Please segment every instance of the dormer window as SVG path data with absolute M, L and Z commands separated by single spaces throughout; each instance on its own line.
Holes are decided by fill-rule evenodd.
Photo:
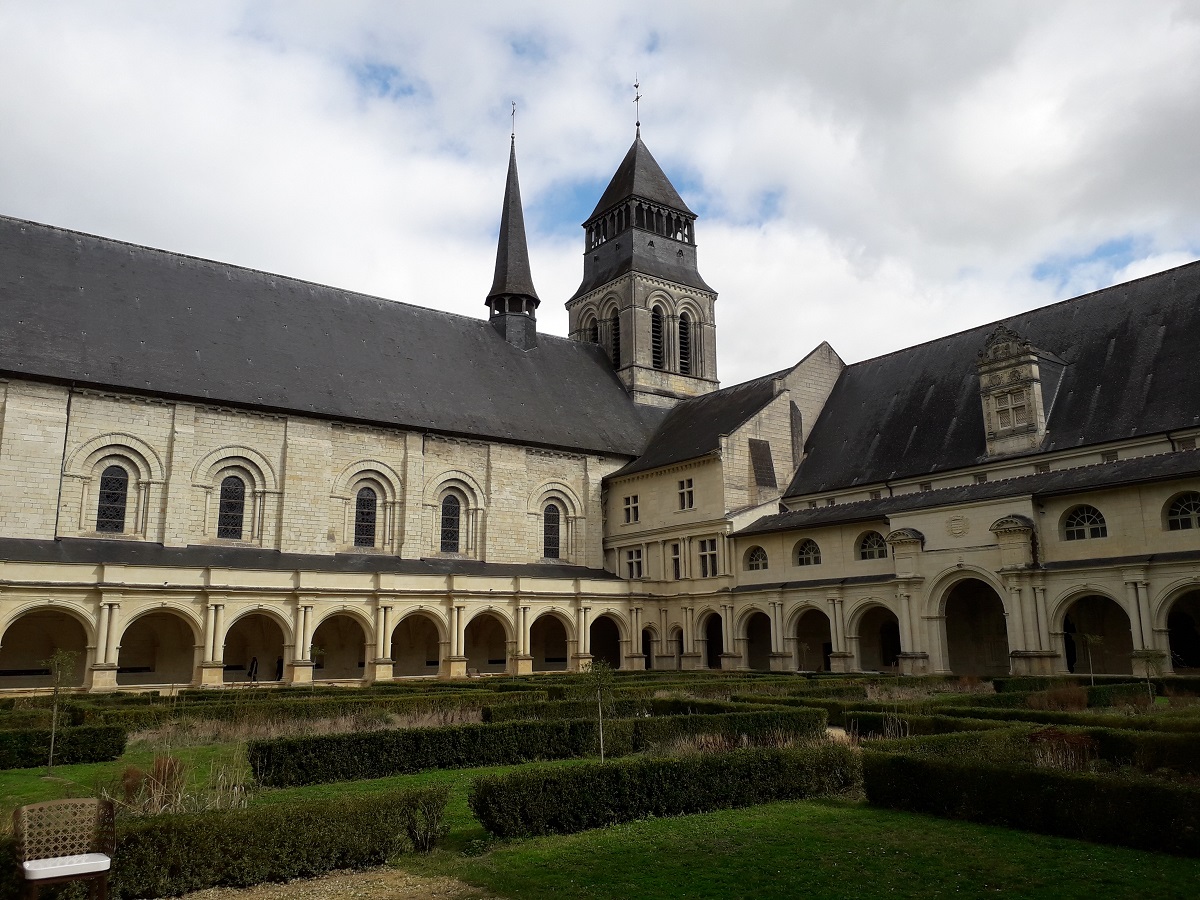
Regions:
M 997 394 L 995 400 L 997 419 L 997 425 L 1001 428 L 1007 428 L 1025 425 L 1029 423 L 1029 418 L 1026 391 L 1021 390 Z

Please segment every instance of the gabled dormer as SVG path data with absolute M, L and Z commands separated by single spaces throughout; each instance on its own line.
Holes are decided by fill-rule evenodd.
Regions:
M 980 395 L 986 432 L 987 457 L 995 457 L 1035 451 L 1041 447 L 1047 431 L 1047 419 L 1053 395 L 1044 390 L 1046 375 L 1057 386 L 1064 363 L 1054 355 L 1037 349 L 1010 328 L 1000 325 L 991 333 L 978 357 Z

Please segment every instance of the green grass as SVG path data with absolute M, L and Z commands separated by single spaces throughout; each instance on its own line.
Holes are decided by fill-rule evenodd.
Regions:
M 551 900 L 626 898 L 754 898 L 760 900 L 779 898 L 971 897 L 996 895 L 1025 898 L 1194 897 L 1200 884 L 1200 862 L 883 810 L 848 801 L 782 803 L 673 819 L 648 820 L 572 835 L 499 843 L 479 857 L 441 850 L 425 858 L 403 857 L 400 866 L 419 873 L 449 875 L 503 896 Z

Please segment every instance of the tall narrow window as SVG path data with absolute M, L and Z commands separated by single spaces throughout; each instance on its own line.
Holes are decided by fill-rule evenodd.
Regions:
M 239 476 L 231 475 L 224 478 L 221 483 L 217 527 L 217 537 L 222 539 L 242 540 L 245 503 L 245 484 Z
M 631 549 L 626 551 L 627 578 L 631 579 L 639 579 L 643 577 L 642 550 L 640 549 Z
M 692 323 L 689 315 L 685 312 L 680 315 L 678 326 L 679 352 L 679 370 L 681 374 L 691 375 L 693 369 L 692 346 Z
M 671 544 L 671 555 L 673 574 L 674 580 L 680 580 L 682 576 L 681 553 L 681 547 L 680 543 L 676 542 Z
M 457 496 L 448 493 L 442 502 L 441 511 L 441 533 L 440 548 L 442 553 L 458 553 L 460 546 L 461 503 Z
M 665 369 L 664 321 L 664 317 L 660 308 L 656 306 L 651 313 L 651 331 L 652 361 L 653 369 Z
M 614 367 L 620 367 L 621 363 L 621 334 L 619 313 L 614 311 L 610 319 L 611 348 L 611 356 Z
M 543 516 L 543 528 L 544 558 L 551 559 L 560 559 L 561 515 L 559 507 L 553 503 L 549 503 L 545 508 Z
M 96 531 L 107 533 L 120 533 L 124 532 L 128 487 L 128 474 L 125 469 L 117 465 L 110 465 L 104 469 L 100 481 L 97 510 Z
M 639 495 L 632 495 L 624 498 L 624 520 L 625 524 L 634 524 L 639 522 Z
M 596 317 L 590 317 L 585 325 L 585 329 L 586 340 L 591 343 L 596 344 L 600 343 L 599 334 L 599 326 Z
M 716 539 L 703 539 L 698 542 L 699 546 L 700 577 L 704 578 L 718 576 Z
M 355 510 L 354 539 L 354 545 L 360 547 L 374 547 L 376 543 L 377 499 L 377 493 L 370 487 L 364 486 L 357 492 Z
M 693 479 L 688 478 L 678 481 L 678 488 L 679 510 L 685 510 L 694 508 L 694 496 Z

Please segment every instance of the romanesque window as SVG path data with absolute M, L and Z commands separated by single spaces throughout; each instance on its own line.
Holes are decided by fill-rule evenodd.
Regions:
M 693 479 L 689 478 L 678 481 L 679 510 L 685 510 L 694 508 L 694 496 Z
M 1168 507 L 1167 516 L 1168 529 L 1174 531 L 1179 530 L 1200 529 L 1200 493 L 1194 492 L 1187 492 L 1174 499 Z
M 623 506 L 624 510 L 624 520 L 625 524 L 634 524 L 639 522 L 639 495 L 631 495 L 625 497 Z
M 689 314 L 685 312 L 680 315 L 678 326 L 679 362 L 679 373 L 691 376 L 693 368 L 692 339 L 692 323 Z
M 221 539 L 242 540 L 246 490 L 244 481 L 236 475 L 229 475 L 222 480 L 220 488 L 217 527 L 217 537 Z
M 748 552 L 746 560 L 746 569 L 752 571 L 764 570 L 768 569 L 768 556 L 764 548 L 760 546 L 755 546 Z
M 460 548 L 461 518 L 461 502 L 455 494 L 447 494 L 442 501 L 441 507 L 440 548 L 442 553 L 458 553 Z
M 613 366 L 619 368 L 621 364 L 621 334 L 619 313 L 615 310 L 610 318 L 610 327 L 611 343 L 610 347 Z
M 627 577 L 630 579 L 641 579 L 643 574 L 642 559 L 642 550 L 638 548 L 626 550 L 626 555 Z
M 1107 537 L 1107 529 L 1105 519 L 1098 509 L 1089 505 L 1082 505 L 1072 510 L 1066 517 L 1064 521 L 1064 536 L 1066 540 L 1080 540 Z
M 651 335 L 652 365 L 654 369 L 663 370 L 665 366 L 664 319 L 662 309 L 656 306 L 651 313 Z
M 376 543 L 376 530 L 378 503 L 376 491 L 370 487 L 364 486 L 358 491 L 356 496 L 354 530 L 354 545 L 360 547 L 374 547 Z
M 860 560 L 866 560 L 883 559 L 887 557 L 887 545 L 882 536 L 877 532 L 871 531 L 861 537 L 858 547 L 858 556 Z
M 106 533 L 120 533 L 124 532 L 129 478 L 127 471 L 119 465 L 110 465 L 103 470 L 100 481 L 97 509 L 96 531 Z
M 705 578 L 718 576 L 716 538 L 713 539 L 702 539 L 698 542 L 699 548 L 700 577 Z
M 561 517 L 561 511 L 556 503 L 548 503 L 543 512 L 543 557 L 549 559 L 560 559 Z
M 805 539 L 796 547 L 796 565 L 801 566 L 819 565 L 821 562 L 821 556 L 820 549 L 817 543 L 810 539 Z
M 1017 390 L 996 395 L 995 400 L 998 428 L 1008 428 L 1028 424 L 1030 420 L 1028 410 L 1027 395 L 1024 390 Z
M 594 316 L 590 316 L 584 326 L 584 331 L 587 341 L 594 344 L 600 344 L 599 329 L 599 325 L 597 320 Z

